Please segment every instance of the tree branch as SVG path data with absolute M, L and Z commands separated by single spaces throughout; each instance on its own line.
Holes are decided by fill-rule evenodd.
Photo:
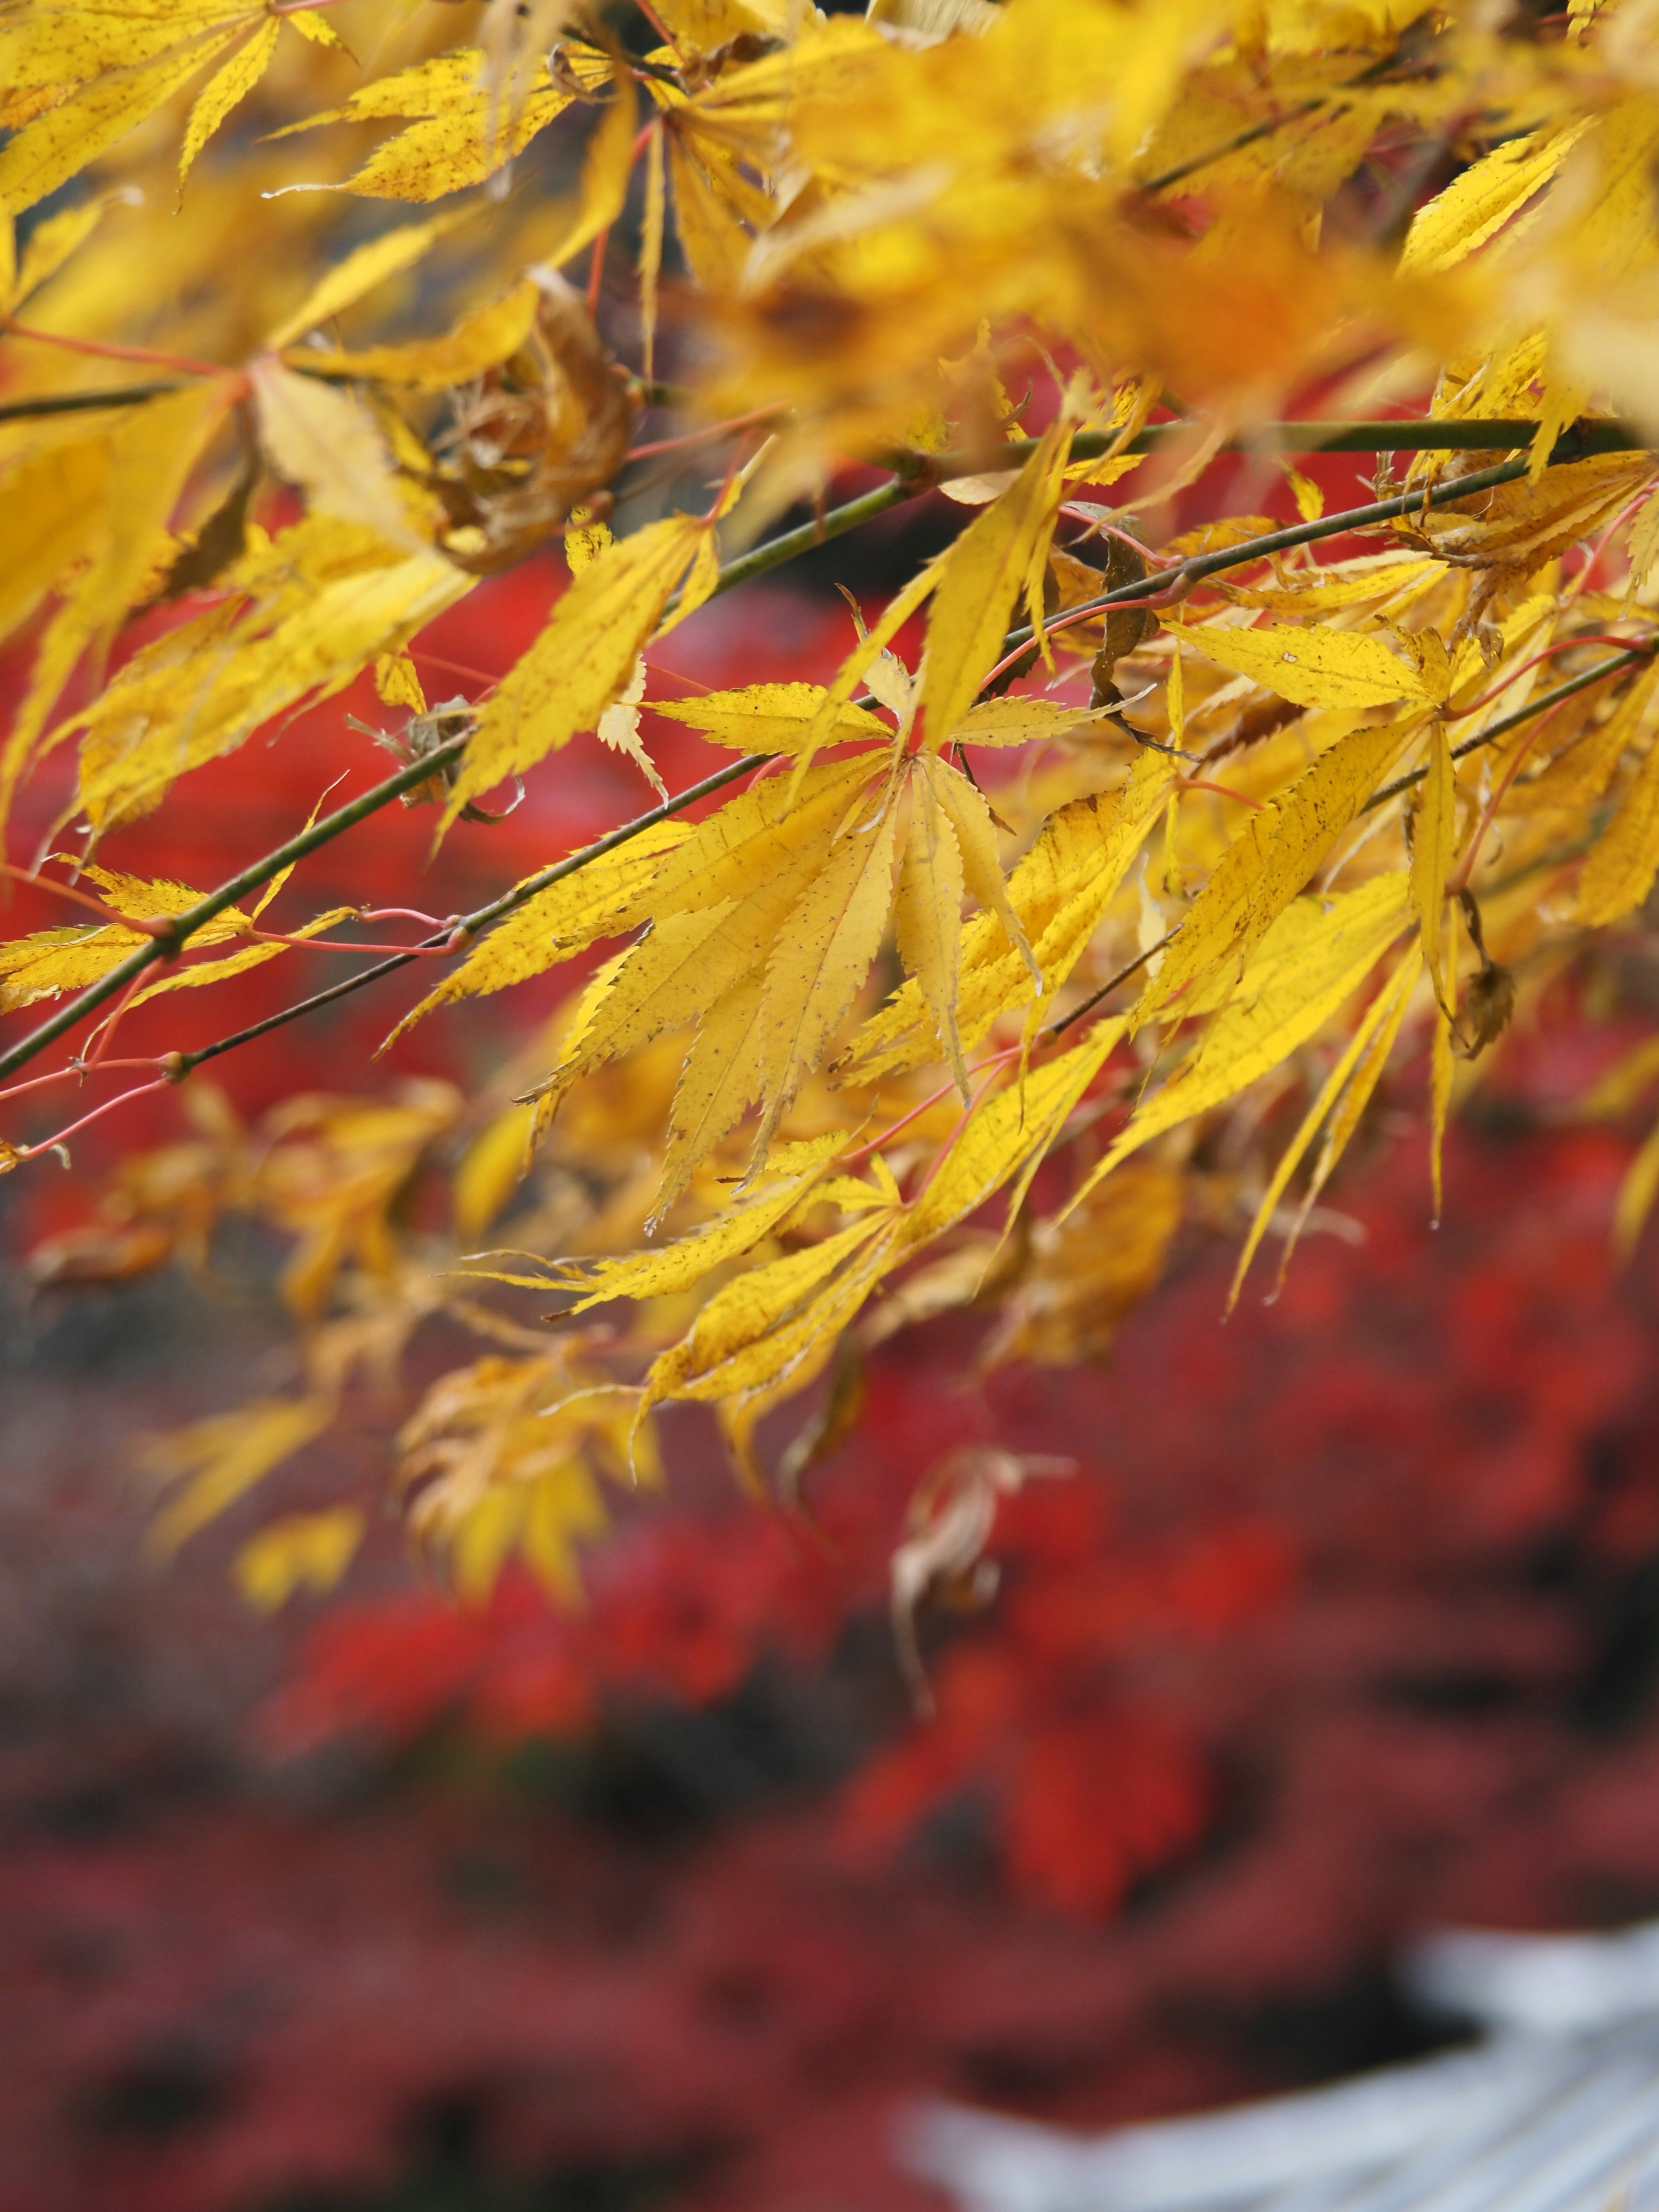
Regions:
M 1511 732 L 1528 720 L 1607 678 L 1618 674 L 1652 657 L 1659 647 L 1659 631 L 1651 637 L 1548 690 L 1451 749 L 1451 758 L 1458 760 Z M 1423 781 L 1428 770 L 1420 767 L 1393 781 L 1373 794 L 1359 811 L 1368 812 Z
M 156 962 L 176 958 L 190 938 L 238 900 L 433 775 L 463 753 L 466 739 L 460 737 L 428 752 L 240 872 L 193 907 L 170 920 L 102 977 L 82 991 L 28 1036 L 0 1054 L 0 1079 L 15 1072 Z
M 184 388 L 178 381 L 41 394 L 0 402 L 0 422 L 33 418 L 137 404 Z
M 167 1061 L 171 1080 L 181 1080 L 198 1066 L 340 999 L 411 963 L 426 952 L 446 950 L 459 928 L 469 938 L 517 909 L 543 890 L 768 762 L 775 756 L 750 754 L 728 764 L 699 782 L 534 875 L 414 948 L 401 953 L 196 1051 L 173 1054 Z
M 240 898 L 426 780 L 465 749 L 465 738 L 435 750 L 247 867 L 148 941 L 0 1057 L 0 1079 L 15 1072 L 155 961 L 174 957 L 191 935 Z M 1046 627 L 1056 630 L 1111 606 L 1152 598 L 1171 588 L 1187 589 L 1210 575 L 1295 546 L 1468 497 L 1525 475 L 1530 464 L 1522 453 L 1492 469 L 1264 535 L 1132 581 L 1070 610 Z M 915 487 L 897 478 L 725 564 L 714 590 L 720 593 L 778 566 L 911 496 Z M 583 866 L 666 815 L 659 807 L 479 911 L 466 925 L 471 930 L 488 926 L 539 889 Z M 404 966 L 415 955 L 401 954 L 245 1033 L 254 1036 Z M 672 812 L 771 757 L 754 755 L 664 805 Z M 1031 640 L 1028 625 L 1008 632 L 1004 648 L 1012 651 Z M 191 1066 L 246 1038 L 240 1034 L 191 1058 Z M 1558 446 L 1553 458 L 1578 454 L 1571 431 Z M 1505 726 L 1496 726 L 1462 750 L 1489 741 Z M 1597 678 L 1576 680 L 1574 690 Z

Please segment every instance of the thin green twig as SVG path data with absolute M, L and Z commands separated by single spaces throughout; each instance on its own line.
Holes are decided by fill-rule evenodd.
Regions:
M 248 867 L 142 946 L 0 1057 L 0 1079 L 16 1071 L 156 960 L 175 957 L 192 934 L 246 894 L 415 787 L 464 750 L 465 738 L 427 755 Z M 1449 483 L 1275 532 L 1135 580 L 1066 611 L 1067 619 L 1151 597 L 1282 550 L 1468 496 L 1525 475 L 1528 461 L 1524 456 Z M 715 589 L 723 592 L 902 501 L 911 489 L 895 480 L 726 564 Z M 413 956 L 400 955 L 191 1058 L 191 1066 L 392 972 Z M 665 816 L 659 808 L 559 864 L 545 881 L 558 880 Z M 665 805 L 674 811 L 769 758 L 755 755 Z M 482 928 L 533 893 L 522 886 L 480 912 L 467 927 Z M 1004 649 L 1013 650 L 1032 637 L 1029 626 L 1009 632 Z M 1468 747 L 1499 733 L 1497 726 Z M 1596 678 L 1575 680 L 1573 690 Z
M 531 898 L 653 827 L 769 762 L 774 756 L 750 754 L 728 764 L 699 782 L 521 882 L 486 905 L 458 918 L 458 927 L 468 939 L 526 903 Z M 415 962 L 422 951 L 447 945 L 456 932 L 453 927 L 423 940 L 418 949 L 396 954 L 373 967 L 195 1051 L 174 1054 L 168 1066 L 175 1081 L 183 1079 L 198 1066 L 333 1002 Z
M 167 395 L 183 388 L 177 380 L 125 386 L 39 394 L 16 399 L 0 400 L 0 422 L 51 416 L 58 415 L 134 405 Z

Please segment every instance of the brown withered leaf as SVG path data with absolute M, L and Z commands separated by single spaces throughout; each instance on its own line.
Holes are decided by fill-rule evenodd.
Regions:
M 1121 705 L 1122 696 L 1114 680 L 1115 663 L 1147 641 L 1159 628 L 1158 617 L 1145 606 L 1131 603 L 1105 612 L 1103 642 L 1091 665 L 1091 707 Z M 1150 566 L 1144 554 L 1124 537 L 1115 533 L 1105 539 L 1106 558 L 1098 588 L 1102 594 L 1146 579 Z
M 1033 1475 L 1073 1474 L 1074 1462 L 1045 1455 L 1017 1455 L 993 1447 L 959 1447 L 928 1471 L 913 1495 L 907 1513 L 907 1538 L 893 1553 L 890 1565 L 890 1608 L 899 1662 L 920 1714 L 931 1717 L 934 1705 L 916 1639 L 915 1618 L 919 1606 L 930 1595 L 958 1610 L 969 1610 L 990 1601 L 999 1580 L 997 1567 L 983 1557 L 1001 1497 L 1014 1495 Z
M 450 517 L 442 547 L 450 559 L 471 574 L 492 574 L 516 564 L 542 545 L 580 503 L 589 505 L 618 472 L 630 442 L 640 405 L 627 377 L 601 342 L 580 295 L 554 270 L 533 271 L 544 296 L 530 339 L 504 363 L 454 395 L 454 424 L 434 486 Z

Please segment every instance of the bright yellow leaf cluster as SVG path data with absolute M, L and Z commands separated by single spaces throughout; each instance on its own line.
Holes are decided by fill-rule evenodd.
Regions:
M 295 1096 L 249 1131 L 198 1079 L 181 1092 L 194 1133 L 122 1166 L 93 1221 L 35 1255 L 44 1280 L 118 1279 L 172 1255 L 199 1268 L 227 1212 L 284 1236 L 301 1382 L 152 1446 L 163 1541 L 178 1542 L 388 1386 L 416 1328 L 459 1324 L 487 1347 L 401 1413 L 392 1486 L 422 1556 L 471 1598 L 514 1556 L 563 1595 L 612 1486 L 655 1477 L 654 1408 L 712 1407 L 747 1481 L 797 1480 L 830 1417 L 779 1462 L 766 1417 L 897 1330 L 957 1307 L 988 1313 L 987 1361 L 1097 1355 L 1186 1235 L 1236 1230 L 1239 1285 L 1267 1239 L 1290 1251 L 1374 1104 L 1421 1048 L 1436 1206 L 1443 1127 L 1515 1013 L 1647 902 L 1659 868 L 1659 228 L 1652 7 L 1626 0 L 1549 15 L 1403 0 L 878 0 L 862 19 L 767 0 L 660 0 L 645 42 L 599 1 L 489 11 L 469 46 L 426 0 L 0 0 L 1 635 L 26 647 L 27 678 L 0 755 L 0 813 L 64 747 L 76 763 L 45 879 L 80 910 L 0 948 L 0 1013 L 50 1009 L 0 1043 L 1 1168 L 63 1146 L 38 1108 L 55 1082 L 97 1082 L 127 1007 L 301 948 L 348 915 L 268 927 L 266 906 L 317 847 L 399 799 L 473 822 L 594 739 L 627 757 L 662 802 L 537 871 L 415 949 L 454 961 L 397 1028 L 582 960 L 560 1015 L 483 1089 Z M 121 836 L 216 760 L 374 672 L 399 772 L 213 894 L 121 872 Z M 842 536 L 855 580 L 860 524 L 942 489 L 950 542 L 851 621 L 841 663 L 684 697 L 659 647 L 710 600 Z M 501 681 L 428 707 L 419 636 L 483 578 L 560 547 L 569 574 L 539 635 Z M 242 1551 L 240 1583 L 262 1605 L 337 1578 L 366 1525 L 354 1502 L 282 1518 Z M 1214 514 L 1211 464 L 1241 447 L 1303 520 Z M 653 715 L 702 735 L 712 765 L 692 791 L 668 793 L 649 751 Z M 1659 1185 L 1659 1136 L 1637 1158 L 1617 1224 L 1628 1248 Z M 1589 1110 L 1629 1111 L 1655 1073 L 1645 1046 Z M 1304 458 L 1326 445 L 1364 459 L 1352 495 Z M 155 1066 L 150 1087 L 189 1078 L 209 1032 Z M 76 1057 L 9 1083 L 90 1017 Z

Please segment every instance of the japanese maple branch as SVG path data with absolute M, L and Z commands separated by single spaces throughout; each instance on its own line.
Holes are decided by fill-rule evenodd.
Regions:
M 184 388 L 176 381 L 39 394 L 16 399 L 0 400 L 0 422 L 44 417 L 62 414 L 135 405 Z
M 1211 575 L 1284 550 L 1449 504 L 1525 477 L 1531 465 L 1528 455 L 1522 453 L 1503 464 L 1425 489 L 1415 489 L 1385 500 L 1301 523 L 1206 554 L 1194 556 L 1072 606 L 1043 625 L 1050 635 L 1114 606 L 1162 598 L 1178 599 Z M 1036 632 L 1028 624 L 1009 631 L 1004 640 L 1005 655 L 1030 642 Z M 1578 458 L 1578 448 L 1563 454 L 1559 446 L 1554 459 Z
M 455 940 L 465 941 L 525 904 L 529 899 L 699 800 L 724 788 L 776 756 L 747 755 L 526 879 L 484 906 L 449 922 L 440 934 L 196 1051 L 170 1054 L 167 1063 L 171 1080 L 180 1081 L 198 1066 L 346 996 L 434 951 L 457 949 Z
M 461 737 L 426 755 L 240 872 L 197 906 L 155 927 L 149 941 L 0 1056 L 0 1079 L 16 1071 L 155 962 L 174 957 L 191 936 L 242 896 L 414 787 L 465 750 Z M 1526 475 L 1529 459 L 1522 453 L 1492 469 L 1295 526 L 1184 562 L 1071 608 L 1047 627 L 1060 629 L 1111 606 L 1187 591 L 1205 577 L 1289 548 L 1454 501 Z M 722 568 L 715 590 L 721 592 L 785 562 L 910 496 L 914 487 L 897 478 L 739 556 Z M 406 965 L 416 951 L 394 957 L 246 1033 L 254 1036 Z M 667 815 L 657 808 L 530 882 L 543 889 Z M 672 812 L 764 763 L 770 757 L 757 754 L 664 805 Z M 511 911 L 532 892 L 523 885 L 464 922 L 469 933 Z M 1027 627 L 1009 632 L 1004 647 L 1012 650 L 1030 641 L 1033 632 Z M 188 1060 L 187 1066 L 246 1038 L 240 1034 Z M 1555 451 L 1578 452 L 1571 432 Z M 1478 740 L 1489 743 L 1498 726 Z
M 125 918 L 124 926 L 148 929 L 147 939 L 103 976 L 81 992 L 29 1035 L 0 1054 L 0 1079 L 16 1071 L 156 962 L 174 959 L 191 936 L 242 897 L 431 777 L 449 762 L 459 760 L 466 743 L 464 736 L 437 747 L 243 869 L 194 906 L 176 915 L 146 923 Z
M 1659 647 L 1659 630 L 1649 639 L 1632 644 L 1629 648 L 1549 690 L 1451 749 L 1451 757 L 1455 761 L 1487 745 L 1591 686 L 1652 658 Z M 1375 793 L 1359 811 L 1366 813 L 1423 781 L 1428 769 L 1420 767 L 1397 778 Z

